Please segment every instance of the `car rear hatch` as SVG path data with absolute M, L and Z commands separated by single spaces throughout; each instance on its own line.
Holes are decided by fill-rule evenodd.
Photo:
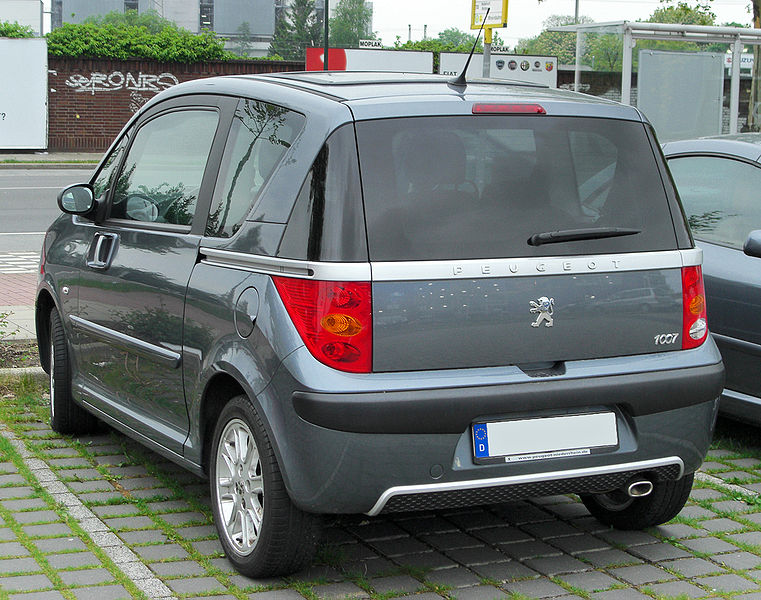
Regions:
M 684 220 L 663 182 L 661 162 L 647 124 L 628 120 L 547 115 L 535 105 L 476 105 L 472 115 L 419 117 L 358 121 L 356 127 L 372 277 L 373 371 L 393 371 L 477 367 L 517 364 L 527 369 L 549 369 L 565 361 L 682 349 L 686 318 L 683 278 L 693 276 L 682 267 L 699 264 L 699 251 L 679 249 L 678 229 L 685 240 Z

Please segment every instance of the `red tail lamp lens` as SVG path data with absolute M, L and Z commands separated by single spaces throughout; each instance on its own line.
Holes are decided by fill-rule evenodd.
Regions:
M 337 282 L 319 281 L 282 277 L 273 277 L 274 284 L 295 326 L 306 346 L 315 358 L 329 366 L 342 371 L 362 373 L 370 372 L 372 367 L 372 311 L 370 282 Z
M 708 334 L 707 319 L 707 312 L 702 274 L 702 270 L 700 266 L 682 267 L 683 307 L 683 320 L 682 349 L 688 349 L 698 347 L 704 342 Z
M 546 114 L 545 108 L 537 104 L 527 104 L 523 103 L 509 104 L 475 103 L 472 108 L 472 114 L 538 114 L 542 115 Z

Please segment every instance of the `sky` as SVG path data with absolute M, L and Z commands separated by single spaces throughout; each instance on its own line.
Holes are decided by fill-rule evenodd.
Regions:
M 398 35 L 404 43 L 408 38 L 408 25 L 412 25 L 412 40 L 422 40 L 425 24 L 428 37 L 436 37 L 439 32 L 450 27 L 455 27 L 465 31 L 470 31 L 472 0 L 373 0 L 373 29 L 385 45 L 392 45 Z M 536 0 L 509 0 L 507 28 L 493 30 L 512 48 L 520 39 L 534 37 L 542 31 L 542 22 L 553 14 L 574 15 L 575 0 L 545 0 L 540 3 Z M 579 15 L 587 16 L 598 22 L 645 19 L 662 4 L 657 0 L 579 0 Z M 717 16 L 718 25 L 727 22 L 751 24 L 751 17 L 748 12 L 749 0 L 713 0 L 712 9 Z M 694 5 L 694 0 L 689 0 L 688 5 Z

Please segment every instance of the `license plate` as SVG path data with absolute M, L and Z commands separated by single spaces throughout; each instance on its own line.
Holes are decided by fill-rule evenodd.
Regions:
M 576 456 L 590 454 L 593 449 L 607 447 L 614 447 L 618 445 L 616 417 L 613 412 L 598 413 L 492 422 L 474 423 L 473 428 L 473 438 L 475 459 L 485 460 L 498 458 L 507 462 L 516 462 Z

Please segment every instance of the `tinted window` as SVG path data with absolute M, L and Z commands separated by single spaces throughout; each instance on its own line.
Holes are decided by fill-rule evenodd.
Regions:
M 148 122 L 138 130 L 134 142 L 130 148 L 119 177 L 110 214 L 111 218 L 181 225 L 191 224 L 206 164 L 218 121 L 218 113 L 210 110 L 184 110 L 162 115 Z
M 761 222 L 761 203 L 758 198 L 761 187 L 761 169 L 747 163 L 727 158 L 694 156 L 670 159 L 669 165 L 692 230 L 695 237 L 702 240 L 741 249 L 751 230 L 758 229 Z
M 107 157 L 94 179 L 93 183 L 94 197 L 100 199 L 109 190 L 113 176 L 125 149 L 128 140 L 126 135 Z
M 323 146 L 313 163 L 292 211 L 277 255 L 288 258 L 329 261 L 367 261 L 368 258 L 356 142 L 353 125 L 344 125 L 334 132 Z
M 303 125 L 304 119 L 302 115 L 277 106 L 252 100 L 242 100 L 236 111 L 221 167 L 206 229 L 206 235 L 218 237 L 230 237 L 236 232 L 249 212 L 260 191 L 293 142 Z
M 397 118 L 356 124 L 371 258 L 375 260 L 426 260 L 560 255 L 674 249 L 677 245 L 669 207 L 653 152 L 643 124 L 605 119 L 508 116 Z M 616 227 L 640 230 L 639 234 L 622 237 L 560 243 L 536 247 L 526 242 L 533 234 L 559 230 Z

